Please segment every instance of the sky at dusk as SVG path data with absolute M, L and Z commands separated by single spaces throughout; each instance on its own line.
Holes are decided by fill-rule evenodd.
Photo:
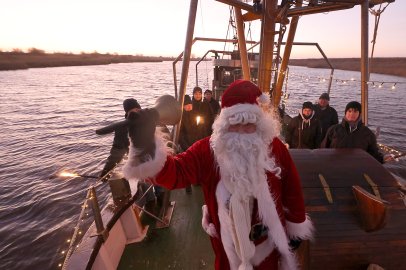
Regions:
M 15 48 L 26 50 L 33 47 L 50 52 L 91 52 L 157 56 L 177 56 L 183 51 L 186 33 L 190 0 L 34 0 L 0 0 L 0 50 L 9 51 Z M 318 42 L 328 57 L 359 57 L 360 49 L 360 7 L 357 6 L 350 10 L 303 16 L 300 19 L 295 41 L 308 42 Z M 382 13 L 375 51 L 375 57 L 406 57 L 406 0 L 396 0 Z M 228 21 L 230 12 L 227 5 L 213 0 L 199 0 L 194 37 L 231 38 L 232 34 Z M 193 55 L 200 56 L 210 49 L 232 49 L 232 44 L 225 47 L 224 43 L 215 45 L 199 42 L 193 48 Z M 294 47 L 292 58 L 322 57 L 315 48 L 302 48 Z M 251 28 L 252 40 L 258 41 L 258 23 L 246 24 L 246 29 Z M 370 15 L 370 41 L 373 33 L 374 16 Z

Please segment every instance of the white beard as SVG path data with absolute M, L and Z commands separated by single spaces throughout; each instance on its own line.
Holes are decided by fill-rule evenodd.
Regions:
M 266 183 L 266 171 L 270 171 L 279 177 L 280 169 L 275 163 L 275 159 L 269 156 L 270 144 L 274 138 L 279 134 L 279 124 L 276 118 L 269 113 L 263 112 L 258 106 L 252 111 L 247 111 L 245 103 L 242 112 L 237 106 L 237 111 L 228 112 L 223 110 L 213 125 L 213 134 L 211 137 L 211 146 L 220 169 L 221 178 L 225 183 L 226 188 L 232 193 L 235 191 L 241 195 L 252 196 L 260 186 Z M 256 132 L 249 134 L 244 134 L 228 131 L 230 124 L 239 124 L 254 123 L 257 127 Z
M 259 135 L 255 133 L 249 134 L 232 133 L 224 134 L 218 143 L 218 146 L 214 151 L 220 170 L 221 178 L 229 192 L 237 195 L 242 198 L 245 197 L 255 197 L 256 189 L 260 186 L 259 182 L 266 181 L 265 172 L 267 170 L 272 170 L 268 164 L 274 164 L 274 161 L 268 156 L 268 145 L 261 139 Z

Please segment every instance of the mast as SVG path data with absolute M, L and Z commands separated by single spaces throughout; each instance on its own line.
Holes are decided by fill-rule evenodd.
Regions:
M 273 53 L 274 46 L 275 28 L 276 20 L 277 4 L 277 0 L 263 0 L 262 23 L 261 29 L 260 52 L 260 56 L 258 74 L 258 86 L 262 92 L 269 93 L 270 89 L 270 84 L 272 75 Z
M 367 82 L 369 81 L 368 50 L 368 28 L 369 6 L 369 0 L 364 0 L 361 6 L 361 95 L 362 115 L 362 119 L 365 125 L 368 126 L 368 86 Z
M 242 68 L 243 74 L 243 79 L 246 80 L 250 80 L 250 68 L 248 62 L 248 56 L 247 52 L 245 36 L 244 29 L 244 24 L 242 16 L 241 9 L 237 7 L 234 7 L 235 14 L 236 18 L 237 29 L 238 39 L 238 43 L 239 49 Z
M 183 57 L 182 69 L 180 81 L 179 94 L 179 102 L 180 100 L 182 110 L 183 110 L 184 98 L 186 91 L 187 82 L 189 67 L 192 48 L 193 42 L 194 29 L 198 4 L 198 0 L 191 0 L 190 5 L 187 31 L 184 50 Z M 180 124 L 177 124 L 176 127 L 176 132 L 175 130 L 173 141 L 176 145 L 178 141 L 180 130 Z

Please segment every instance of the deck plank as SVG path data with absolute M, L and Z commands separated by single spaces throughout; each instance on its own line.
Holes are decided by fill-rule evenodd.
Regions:
M 171 191 L 171 201 L 175 201 L 176 203 L 170 226 L 168 228 L 158 229 L 153 228 L 154 222 L 149 221 L 151 224 L 147 237 L 141 242 L 128 245 L 127 246 L 117 269 L 121 270 L 130 269 L 154 269 L 158 270 L 165 269 L 200 269 L 209 270 L 214 269 L 214 256 L 209 238 L 203 230 L 201 226 L 201 220 L 203 200 L 203 194 L 199 186 L 194 186 L 192 194 L 186 194 L 185 189 Z M 143 222 L 148 222 L 148 219 L 143 218 Z

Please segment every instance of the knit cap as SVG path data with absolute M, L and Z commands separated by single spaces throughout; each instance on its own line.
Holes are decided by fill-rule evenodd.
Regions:
M 302 110 L 306 108 L 313 110 L 314 110 L 313 104 L 309 101 L 305 101 L 307 102 L 304 102 L 302 106 Z
M 349 109 L 353 108 L 351 109 L 355 109 L 355 110 L 360 112 L 361 114 L 361 111 L 362 107 L 360 103 L 356 101 L 352 101 L 350 102 L 346 105 L 345 112 L 346 113 Z

